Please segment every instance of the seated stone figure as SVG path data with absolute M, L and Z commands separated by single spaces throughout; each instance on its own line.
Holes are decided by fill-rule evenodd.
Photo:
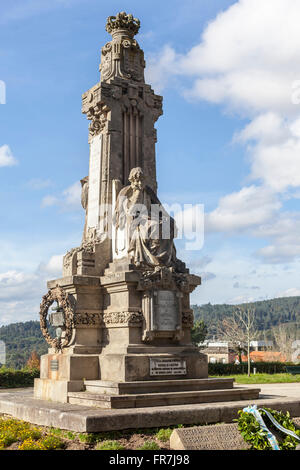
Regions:
M 176 258 L 176 251 L 173 240 L 175 236 L 176 227 L 174 219 L 166 212 L 153 190 L 149 186 L 145 185 L 143 172 L 141 168 L 137 167 L 132 169 L 129 176 L 130 185 L 121 189 L 117 198 L 113 221 L 115 227 L 116 239 L 125 230 L 125 242 L 127 249 L 127 255 L 132 263 L 137 266 L 147 266 L 151 267 L 164 266 L 170 267 L 175 265 L 178 260 Z

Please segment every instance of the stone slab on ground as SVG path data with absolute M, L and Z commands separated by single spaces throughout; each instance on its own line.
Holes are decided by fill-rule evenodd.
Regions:
M 252 403 L 284 411 L 289 411 L 292 417 L 300 417 L 300 398 L 287 398 L 263 396 L 259 399 L 251 401 L 244 401 L 209 403 L 174 406 L 155 407 L 113 410 L 109 409 L 100 409 L 64 403 L 57 403 L 34 399 L 32 390 L 0 392 L 0 412 L 39 425 L 50 426 L 78 432 L 99 432 L 113 430 L 159 427 L 181 424 L 190 424 L 229 423 L 237 417 L 237 411 Z
M 170 449 L 175 450 L 246 450 L 250 449 L 250 445 L 245 442 L 238 429 L 238 425 L 234 423 L 232 424 L 225 424 L 176 429 L 172 433 L 170 439 Z
M 251 446 L 245 442 L 238 429 L 238 425 L 235 423 L 230 424 L 225 424 L 195 427 L 175 429 L 172 434 L 170 440 L 170 449 L 175 450 L 248 450 Z M 300 418 L 294 418 L 294 423 L 298 426 L 300 426 Z

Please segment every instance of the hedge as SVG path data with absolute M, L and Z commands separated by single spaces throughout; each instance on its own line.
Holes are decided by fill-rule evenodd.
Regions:
M 226 364 L 220 363 L 208 363 L 208 375 L 229 375 L 246 374 L 248 371 L 248 363 L 237 364 L 231 363 Z M 286 373 L 286 366 L 292 364 L 277 362 L 259 362 L 255 363 L 251 363 L 251 374 L 256 367 L 256 372 L 259 373 L 275 374 L 276 373 Z
M 2 367 L 0 370 L 0 388 L 7 388 L 22 387 L 33 386 L 34 378 L 38 378 L 40 374 L 40 371 L 36 369 L 32 370 L 25 370 L 27 369 L 18 370 L 10 369 Z

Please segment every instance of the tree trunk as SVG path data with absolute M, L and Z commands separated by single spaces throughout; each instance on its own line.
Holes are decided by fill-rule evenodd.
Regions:
M 250 363 L 251 365 L 250 358 L 250 339 L 248 335 L 247 347 L 248 359 L 248 376 L 249 378 L 251 374 L 250 373 Z

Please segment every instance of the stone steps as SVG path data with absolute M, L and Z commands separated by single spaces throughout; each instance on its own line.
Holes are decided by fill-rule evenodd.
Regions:
M 160 406 L 183 405 L 188 404 L 220 402 L 243 400 L 253 400 L 259 397 L 260 389 L 232 388 L 234 389 L 204 390 L 171 392 L 122 395 L 108 395 L 96 393 L 92 393 L 87 391 L 81 392 L 68 392 L 68 403 L 73 404 L 82 405 L 92 407 L 111 409 L 132 408 L 139 408 Z
M 85 380 L 84 384 L 87 392 L 103 394 L 122 395 L 148 393 L 156 393 L 188 391 L 213 390 L 222 389 L 232 389 L 233 385 L 234 379 L 230 378 L 209 378 L 205 379 L 192 379 L 166 380 L 123 382 L 118 382 L 95 380 Z

